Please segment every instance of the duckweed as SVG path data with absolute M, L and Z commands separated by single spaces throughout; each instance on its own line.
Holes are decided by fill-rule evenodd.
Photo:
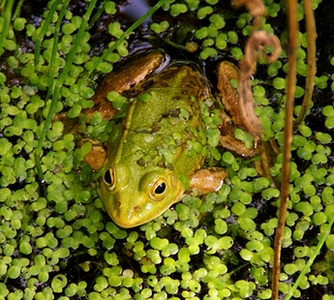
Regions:
M 0 74 L 1 89 L 0 146 L 0 215 L 3 221 L 0 227 L 0 241 L 2 248 L 0 263 L 0 296 L 9 299 L 83 298 L 94 299 L 106 298 L 121 299 L 233 299 L 269 299 L 271 295 L 269 274 L 272 266 L 273 252 L 272 238 L 277 226 L 276 209 L 280 192 L 269 179 L 259 176 L 250 159 L 243 160 L 230 152 L 217 147 L 219 140 L 219 113 L 207 113 L 206 120 L 209 150 L 201 144 L 190 145 L 195 152 L 206 152 L 211 154 L 208 165 L 215 163 L 227 169 L 229 175 L 220 191 L 203 196 L 189 195 L 159 218 L 136 229 L 126 230 L 118 228 L 108 217 L 96 191 L 96 179 L 100 176 L 81 160 L 93 148 L 90 142 L 77 144 L 77 134 L 67 133 L 63 120 L 52 122 L 42 142 L 41 160 L 37 160 L 36 149 L 40 141 L 45 119 L 52 109 L 55 113 L 66 111 L 69 118 L 82 118 L 82 111 L 94 105 L 91 100 L 100 75 L 111 71 L 114 63 L 131 50 L 132 37 L 117 46 L 117 53 L 111 52 L 95 66 L 103 50 L 94 44 L 95 37 L 90 21 L 100 20 L 108 39 L 104 49 L 112 48 L 113 42 L 125 32 L 125 26 L 115 14 L 120 12 L 120 6 L 112 1 L 105 1 L 85 27 L 83 34 L 79 34 L 80 26 L 86 22 L 84 17 L 70 7 L 61 12 L 63 1 L 49 2 L 40 23 L 16 15 L 6 37 L 5 50 L 7 67 Z M 283 244 L 283 263 L 280 292 L 287 294 L 297 277 L 314 251 L 317 236 L 321 235 L 327 230 L 333 214 L 333 193 L 334 173 L 331 163 L 334 108 L 326 102 L 324 107 L 314 102 L 315 110 L 322 113 L 323 125 L 316 128 L 309 119 L 300 126 L 293 140 L 290 201 Z M 194 55 L 203 60 L 226 56 L 238 61 L 244 56 L 241 44 L 252 31 L 250 14 L 244 13 L 235 17 L 237 11 L 218 8 L 219 0 L 164 3 L 164 14 L 170 14 L 173 18 L 164 19 L 154 18 L 149 27 L 153 34 L 163 39 L 179 27 L 190 17 L 202 20 L 189 30 L 191 34 L 180 43 L 194 42 L 199 46 Z M 284 115 L 278 111 L 284 98 L 286 64 L 283 50 L 281 59 L 267 66 L 257 66 L 270 77 L 256 74 L 252 83 L 255 99 L 261 108 L 259 114 L 263 123 L 264 137 L 276 139 L 281 148 Z M 111 127 L 96 113 L 85 125 L 79 125 L 79 132 L 85 136 L 107 140 Z M 299 290 L 307 291 L 330 282 L 330 271 L 311 268 L 301 280 Z M 297 74 L 305 76 L 306 39 L 304 34 L 300 34 Z M 16 39 L 22 35 L 36 44 L 36 50 L 19 53 Z M 280 4 L 266 1 L 267 15 L 279 19 L 282 9 Z M 331 89 L 330 76 L 319 74 L 314 82 L 318 89 Z M 112 92 L 107 97 L 119 109 L 128 98 Z M 324 244 L 330 252 L 334 249 L 333 235 L 329 233 Z M 278 177 L 282 162 L 280 156 L 270 172 Z M 276 32 L 269 17 L 263 27 L 270 32 Z M 303 97 L 304 90 L 298 78 L 296 97 Z M 86 75 L 94 66 L 96 77 L 87 79 Z M 54 93 L 57 99 L 56 107 L 48 97 Z M 273 109 L 267 106 L 273 99 L 277 103 Z M 241 139 L 247 140 L 247 135 L 237 131 Z M 13 74 L 17 75 L 15 83 L 10 84 Z M 56 21 L 61 34 L 56 37 Z M 293 296 L 303 297 L 298 289 Z M 323 295 L 323 299 L 331 299 L 331 295 Z M 299 19 L 304 16 L 300 6 Z M 72 58 L 67 71 L 62 72 Z M 72 54 L 74 46 L 79 50 Z M 83 5 L 82 12 L 89 6 Z

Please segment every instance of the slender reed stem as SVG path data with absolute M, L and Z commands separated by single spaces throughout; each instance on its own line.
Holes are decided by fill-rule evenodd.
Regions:
M 314 84 L 314 80 L 316 72 L 316 41 L 317 35 L 313 9 L 312 6 L 312 0 L 304 0 L 303 3 L 305 14 L 306 31 L 307 45 L 307 75 L 306 80 L 305 93 L 302 104 L 300 112 L 297 119 L 296 119 L 294 124 L 294 128 L 297 128 L 305 118 L 310 107 L 313 94 Z
M 293 117 L 293 110 L 296 75 L 296 64 L 298 40 L 297 4 L 297 0 L 288 0 L 288 23 L 289 45 L 288 71 L 287 78 L 286 103 L 285 114 L 284 142 L 283 147 L 283 161 L 282 174 L 281 197 L 279 211 L 278 224 L 275 236 L 273 273 L 272 288 L 272 300 L 278 300 L 278 292 L 280 265 L 281 249 L 285 223 L 287 210 L 290 181 L 289 179 L 290 175 L 290 163 Z

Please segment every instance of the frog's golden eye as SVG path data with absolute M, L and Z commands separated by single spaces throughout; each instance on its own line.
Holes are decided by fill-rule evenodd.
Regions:
M 163 179 L 158 179 L 152 186 L 150 190 L 150 197 L 154 200 L 158 201 L 163 199 L 165 196 L 167 189 L 167 185 L 165 180 Z
M 110 169 L 106 170 L 103 176 L 103 181 L 105 184 L 108 190 L 112 190 L 114 188 L 115 184 L 115 176 L 114 171 L 111 167 Z

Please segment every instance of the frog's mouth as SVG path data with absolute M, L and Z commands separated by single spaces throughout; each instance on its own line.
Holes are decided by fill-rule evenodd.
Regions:
M 147 204 L 147 203 L 142 206 L 138 204 L 131 207 L 123 207 L 120 201 L 115 201 L 115 208 L 109 214 L 112 220 L 119 226 L 123 228 L 130 228 L 139 226 L 152 220 L 158 216 L 155 215 L 150 218 L 147 214 L 144 213 L 145 211 L 154 210 L 154 207 Z
M 154 214 L 151 218 L 144 212 L 146 212 L 154 210 L 154 206 L 149 203 L 145 203 L 145 199 L 138 199 L 138 197 L 132 197 L 137 200 L 133 201 L 129 199 L 125 199 L 128 201 L 122 201 L 121 197 L 117 195 L 113 195 L 110 197 L 111 205 L 105 206 L 109 215 L 114 222 L 119 226 L 123 228 L 130 228 L 139 226 L 150 221 L 158 215 Z M 126 204 L 130 201 L 130 205 Z

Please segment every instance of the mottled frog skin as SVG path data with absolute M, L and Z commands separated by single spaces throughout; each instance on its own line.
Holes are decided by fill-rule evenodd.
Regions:
M 108 151 L 106 169 L 103 180 L 100 185 L 100 194 L 109 215 L 118 225 L 125 228 L 138 226 L 155 218 L 164 212 L 173 204 L 179 201 L 184 193 L 186 187 L 179 177 L 188 178 L 202 166 L 203 158 L 202 153 L 198 153 L 192 148 L 195 143 L 205 144 L 206 140 L 203 124 L 200 115 L 199 103 L 210 94 L 206 82 L 198 72 L 186 65 L 170 66 L 147 81 L 145 90 L 129 105 L 124 122 L 114 128 L 107 145 Z M 146 95 L 147 99 L 142 100 Z
M 94 98 L 95 108 L 108 119 L 112 118 L 116 111 L 106 99 L 108 91 L 126 92 L 130 99 L 123 109 L 126 117 L 120 122 L 116 122 L 106 146 L 107 154 L 90 155 L 95 159 L 102 161 L 104 172 L 99 187 L 99 194 L 110 217 L 118 225 L 124 228 L 136 227 L 154 219 L 166 211 L 170 206 L 180 201 L 187 188 L 194 188 L 203 193 L 219 190 L 226 175 L 225 170 L 214 170 L 203 169 L 206 145 L 205 127 L 201 118 L 200 103 L 206 99 L 212 97 L 206 78 L 198 71 L 187 63 L 173 63 L 159 70 L 165 58 L 160 52 L 151 52 L 124 66 L 119 72 L 112 73 L 103 81 Z M 221 110 L 220 143 L 224 148 L 243 156 L 253 156 L 259 153 L 261 141 L 254 139 L 253 148 L 249 149 L 239 140 L 234 137 L 235 126 L 243 128 L 243 117 L 240 111 L 238 93 L 230 84 L 231 79 L 238 79 L 238 69 L 230 62 L 221 62 L 217 67 L 218 87 L 222 104 L 216 101 L 214 107 L 225 107 L 225 111 Z M 88 115 L 94 111 L 86 110 Z

